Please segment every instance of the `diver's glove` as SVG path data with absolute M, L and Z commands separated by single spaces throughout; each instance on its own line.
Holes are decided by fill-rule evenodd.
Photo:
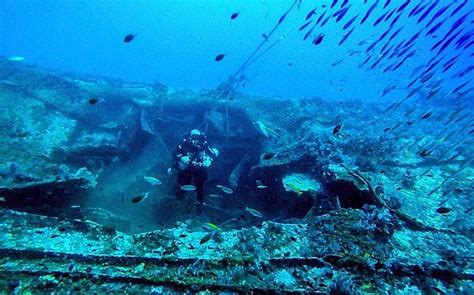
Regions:
M 178 163 L 178 168 L 181 170 L 183 170 L 187 168 L 189 164 L 190 160 L 191 159 L 187 156 L 182 156 L 184 157 L 181 157 L 179 162 Z
M 208 167 L 212 164 L 213 159 L 210 157 L 206 155 L 203 160 L 202 163 L 203 167 L 207 168 Z

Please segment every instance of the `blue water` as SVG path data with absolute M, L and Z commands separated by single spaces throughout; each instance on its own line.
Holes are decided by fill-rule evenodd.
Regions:
M 0 12 L 0 56 L 18 55 L 24 57 L 24 62 L 52 69 L 145 83 L 157 81 L 171 87 L 200 90 L 214 88 L 236 70 L 263 39 L 262 34 L 268 34 L 295 0 L 263 1 L 218 1 L 214 0 L 196 1 L 53 1 L 3 0 Z M 423 65 L 437 53 L 428 50 L 449 31 L 451 24 L 474 7 L 471 0 L 433 36 L 425 36 L 426 28 L 414 44 L 415 56 L 409 59 L 396 71 L 381 72 L 389 63 L 383 62 L 373 70 L 358 67 L 366 57 L 365 49 L 384 32 L 395 17 L 374 27 L 375 20 L 384 13 L 401 6 L 406 1 L 394 0 L 384 10 L 382 0 L 362 26 L 360 21 L 374 1 L 349 1 L 350 9 L 339 23 L 333 16 L 324 27 L 317 26 L 310 38 L 303 42 L 303 37 L 311 25 L 302 32 L 298 31 L 309 11 L 317 7 L 313 23 L 333 1 L 304 1 L 290 12 L 269 40 L 268 45 L 282 37 L 281 41 L 250 66 L 245 73 L 249 80 L 241 90 L 245 93 L 293 98 L 318 97 L 329 99 L 352 99 L 377 100 L 386 86 L 394 82 L 399 87 L 383 99 L 396 99 L 407 93 L 406 86 L 410 80 L 409 74 L 418 66 Z M 464 30 L 440 56 L 445 56 L 440 65 L 460 53 L 459 62 L 446 73 L 438 73 L 436 77 L 444 79 L 443 88 L 447 93 L 463 82 L 472 80 L 472 72 L 461 79 L 451 79 L 452 75 L 472 63 L 472 45 L 465 50 L 455 50 L 454 44 L 465 32 L 470 32 L 472 41 L 472 13 L 460 27 Z M 415 23 L 423 12 L 414 17 L 408 17 L 409 12 L 420 2 L 429 6 L 433 1 L 411 1 L 390 33 L 403 26 L 403 30 L 391 43 L 395 45 L 404 39 L 408 39 L 427 24 L 438 10 L 445 5 L 452 3 L 450 8 L 433 22 L 430 27 L 447 17 L 462 1 L 442 0 L 420 24 Z M 355 31 L 341 47 L 337 43 L 353 26 Z M 343 31 L 342 26 L 358 13 L 358 18 L 350 28 Z M 316 46 L 311 42 L 320 32 L 325 35 L 323 42 Z M 138 35 L 131 43 L 123 43 L 123 37 L 130 33 Z M 220 53 L 227 55 L 221 62 L 215 62 L 213 58 Z M 324 16 L 339 11 L 342 0 Z M 377 46 L 371 64 L 388 37 Z M 233 21 L 230 17 L 235 11 L 240 15 Z M 350 57 L 348 50 L 361 51 Z M 331 64 L 341 59 L 341 63 L 333 68 Z

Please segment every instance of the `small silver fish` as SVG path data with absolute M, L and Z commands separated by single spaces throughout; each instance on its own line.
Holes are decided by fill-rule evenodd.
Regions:
M 233 192 L 234 191 L 230 188 L 222 185 L 216 185 L 216 187 L 221 189 L 224 193 L 228 194 L 232 194 Z
M 221 199 L 224 197 L 221 195 L 215 194 L 212 194 L 208 195 L 208 197 L 213 198 Z
M 20 56 L 11 56 L 7 58 L 8 61 L 19 62 L 23 61 L 24 59 L 24 57 Z
M 216 233 L 216 231 L 212 231 L 210 232 L 204 236 L 203 237 L 200 241 L 200 244 L 203 244 L 207 242 L 212 238 L 213 238 Z
M 256 180 L 257 188 L 260 189 L 264 189 L 268 187 L 266 185 L 262 185 L 264 184 L 259 180 Z
M 260 211 L 247 207 L 244 209 L 250 214 L 255 217 L 262 218 L 263 216 L 263 215 Z
M 144 176 L 144 180 L 151 184 L 152 185 L 159 185 L 163 183 L 158 179 L 154 177 L 150 176 Z
M 191 192 L 191 191 L 195 191 L 196 189 L 197 188 L 193 185 L 182 185 L 181 188 L 181 190 Z
M 137 203 L 141 202 L 147 198 L 149 194 L 149 192 L 146 192 L 148 193 L 138 195 L 133 197 L 131 201 L 133 203 Z

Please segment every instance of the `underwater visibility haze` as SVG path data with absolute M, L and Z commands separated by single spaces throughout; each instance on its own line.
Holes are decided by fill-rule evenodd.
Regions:
M 222 293 L 399 294 L 474 294 L 473 154 L 474 123 L 473 84 L 474 4 L 473 0 L 356 0 L 160 1 L 2 0 L 0 12 L 0 158 L 0 287 L 1 293 L 86 292 L 109 293 Z

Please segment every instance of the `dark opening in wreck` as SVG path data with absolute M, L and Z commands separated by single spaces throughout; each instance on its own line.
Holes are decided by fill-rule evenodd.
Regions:
M 221 149 L 221 155 L 214 165 L 206 190 L 208 194 L 213 193 L 215 184 L 228 183 L 235 191 L 233 196 L 224 200 L 221 204 L 228 210 L 220 211 L 209 205 L 209 214 L 217 219 L 234 218 L 235 214 L 225 215 L 230 209 L 242 209 L 242 204 L 259 209 L 264 215 L 260 221 L 267 220 L 283 221 L 294 218 L 303 218 L 310 212 L 314 215 L 321 215 L 340 208 L 362 208 L 364 204 L 374 204 L 367 191 L 358 189 L 353 182 L 330 177 L 315 157 L 306 154 L 296 157 L 286 157 L 280 155 L 270 162 L 262 158 L 264 138 L 245 112 L 239 109 L 231 109 L 228 116 L 224 116 L 225 108 L 215 108 L 202 102 L 196 105 L 195 117 L 187 119 L 165 119 L 159 116 L 148 117 L 147 128 L 143 128 L 144 122 L 143 113 L 152 110 L 143 110 L 135 106 L 130 109 L 136 114 L 130 118 L 142 116 L 140 121 L 136 119 L 123 126 L 114 126 L 118 135 L 115 144 L 108 143 L 99 145 L 83 144 L 81 140 L 85 133 L 94 131 L 89 129 L 74 133 L 79 138 L 70 138 L 70 145 L 59 148 L 53 154 L 52 160 L 77 169 L 84 166 L 92 171 L 96 171 L 96 177 L 85 178 L 67 171 L 55 171 L 47 181 L 32 182 L 25 185 L 0 189 L 0 194 L 5 197 L 4 207 L 32 213 L 73 218 L 86 218 L 91 215 L 83 214 L 76 207 L 88 206 L 88 198 L 102 198 L 128 190 L 129 195 L 141 188 L 135 184 L 137 179 L 128 180 L 128 176 L 139 170 L 166 170 L 169 151 L 178 138 L 175 129 L 184 132 L 201 122 L 207 132 L 209 140 Z M 290 185 L 285 183 L 285 177 L 307 177 L 301 181 L 315 181 L 316 188 L 292 187 L 294 180 L 290 180 Z M 174 190 L 172 182 L 167 182 L 167 193 L 172 196 Z M 117 181 L 125 176 L 120 181 L 126 184 L 114 190 L 107 189 L 116 185 Z M 168 110 L 179 106 L 179 101 L 177 106 L 171 105 L 164 107 Z M 227 123 L 231 128 L 228 134 Z

